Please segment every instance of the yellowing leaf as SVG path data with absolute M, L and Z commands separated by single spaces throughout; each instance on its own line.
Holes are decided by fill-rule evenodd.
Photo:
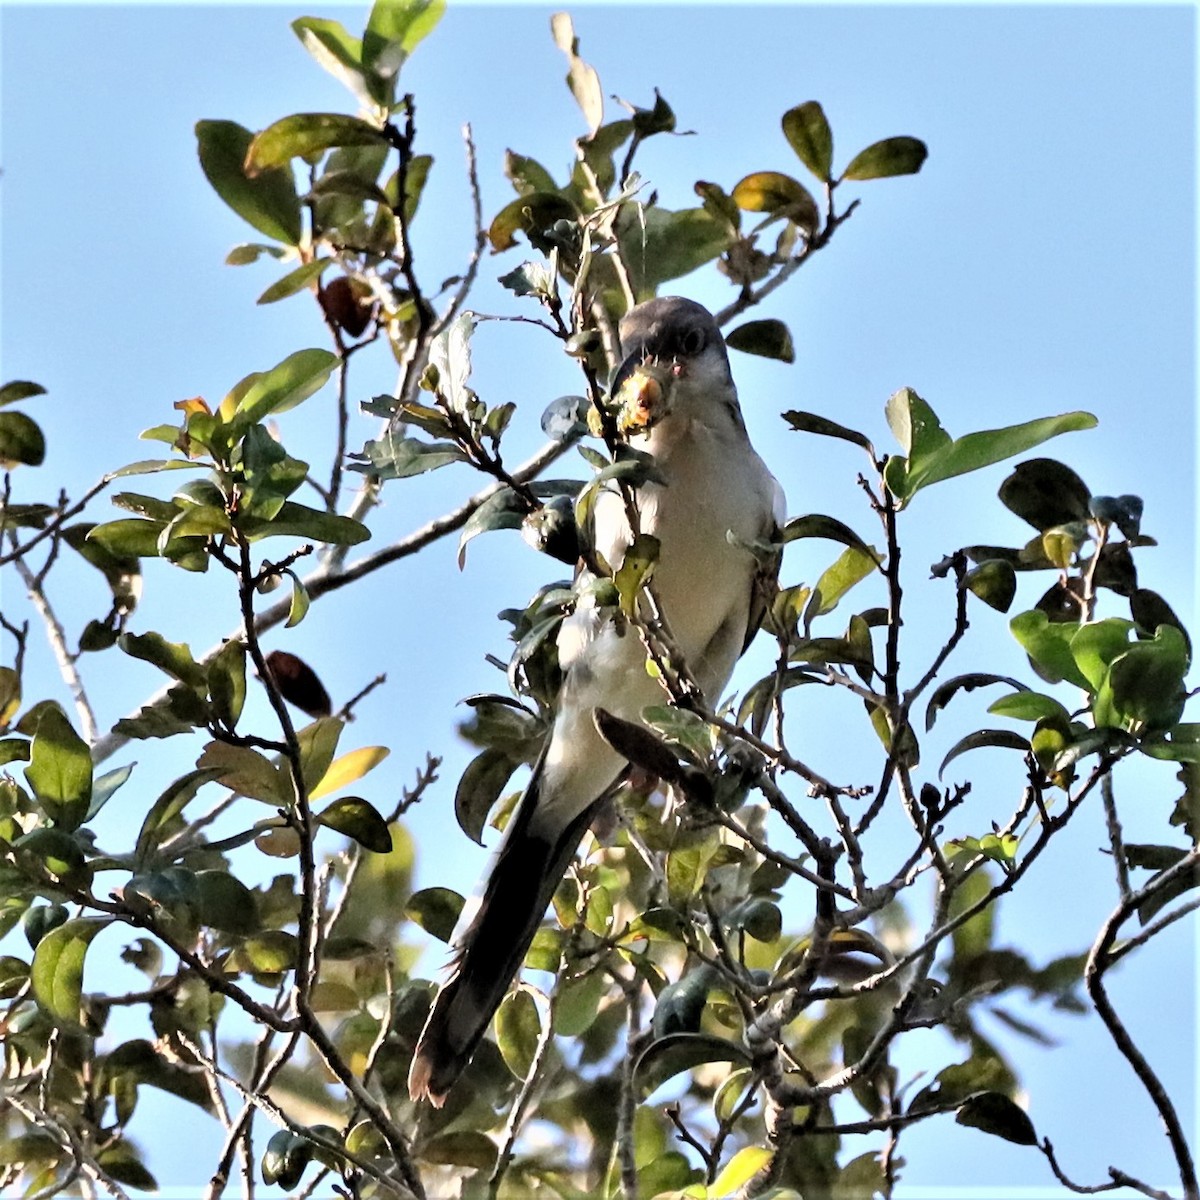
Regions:
M 709 1196 L 716 1198 L 725 1197 L 739 1190 L 770 1163 L 773 1152 L 767 1148 L 755 1146 L 747 1146 L 737 1152 L 720 1173 L 709 1189 Z
M 386 746 L 361 747 L 344 755 L 333 762 L 318 784 L 311 790 L 309 800 L 315 801 L 340 789 L 364 776 L 388 756 L 390 752 Z

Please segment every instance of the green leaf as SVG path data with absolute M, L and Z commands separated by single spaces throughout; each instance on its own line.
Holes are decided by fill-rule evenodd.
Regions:
M 819 227 L 820 219 L 816 201 L 804 186 L 788 175 L 771 171 L 760 171 L 746 176 L 735 185 L 732 194 L 733 201 L 741 210 L 767 213 L 775 217 L 784 217 L 794 222 L 810 233 Z
M 658 560 L 660 545 L 659 539 L 650 534 L 638 533 L 633 542 L 625 550 L 620 567 L 614 572 L 613 581 L 621 598 L 621 609 L 627 616 L 634 617 L 642 585 L 651 575 Z
M 94 780 L 91 800 L 84 820 L 89 821 L 98 814 L 112 796 L 129 778 L 136 764 L 130 763 L 125 766 L 113 769 Z
M 208 665 L 207 680 L 210 701 L 217 717 L 230 730 L 235 728 L 240 717 L 246 697 L 246 647 L 237 637 L 228 641 Z
M 242 382 L 245 386 L 236 405 L 236 414 L 247 424 L 259 422 L 270 416 L 293 408 L 323 387 L 338 364 L 337 356 L 326 350 L 312 348 L 294 352 L 270 370 L 252 375 Z
M 182 684 L 178 684 L 168 690 L 168 704 L 153 703 L 143 706 L 135 716 L 118 720 L 114 727 L 114 732 L 122 736 L 137 739 L 166 738 L 182 733 L 187 733 L 207 719 L 207 709 L 203 701 L 194 690 Z
M 870 553 L 870 547 L 856 532 L 837 519 L 821 514 L 812 514 L 792 519 L 785 524 L 781 532 L 781 537 L 784 544 L 804 538 L 820 538 L 837 542 L 845 546 L 857 548 Z
M 397 74 L 417 44 L 427 36 L 441 19 L 446 7 L 445 0 L 375 0 L 368 19 L 363 41 L 363 61 L 385 79 L 391 79 Z
M 529 511 L 527 502 L 510 487 L 504 486 L 491 495 L 475 509 L 463 527 L 459 541 L 457 559 L 460 571 L 464 566 L 466 559 L 466 546 L 476 537 L 485 532 L 503 529 L 515 529 L 521 527 Z
M 312 508 L 292 501 L 285 501 L 275 516 L 269 520 L 251 517 L 240 518 L 237 523 L 242 532 L 252 541 L 274 536 L 290 536 L 311 539 L 333 545 L 353 546 L 368 540 L 372 534 L 367 527 L 351 517 Z
M 554 998 L 553 1017 L 554 1033 L 571 1038 L 579 1037 L 594 1024 L 600 1003 L 607 993 L 609 984 L 607 977 L 602 971 L 597 970 L 581 978 L 560 984 Z
M 144 867 L 159 843 L 160 838 L 164 833 L 172 830 L 174 821 L 203 785 L 220 777 L 222 773 L 221 768 L 206 768 L 191 771 L 171 783 L 153 803 L 143 820 L 137 839 L 134 853 L 135 861 L 139 869 Z
M 1137 588 L 1130 597 L 1130 611 L 1141 636 L 1153 636 L 1159 625 L 1169 625 L 1175 627 L 1183 634 L 1190 659 L 1191 651 L 1190 638 L 1181 621 L 1163 597 L 1150 589 Z
M 1029 740 L 1012 731 L 997 729 L 985 729 L 973 732 L 960 739 L 944 758 L 939 768 L 939 780 L 943 776 L 945 768 L 956 758 L 967 751 L 983 747 L 994 747 L 1014 749 L 1028 752 L 1030 748 Z
M 850 429 L 824 417 L 815 414 L 797 410 L 788 410 L 781 415 L 795 431 L 807 432 L 848 441 L 863 448 L 873 459 L 876 457 L 873 445 L 865 435 L 858 431 Z
M 0 409 L 18 401 L 46 394 L 46 389 L 41 385 L 35 382 L 20 380 L 15 380 L 0 386 Z
M 1038 458 L 1019 463 L 1000 486 L 998 494 L 1001 501 L 1008 509 L 1040 531 L 1087 520 L 1090 506 L 1089 488 L 1072 469 L 1053 459 Z
M 375 87 L 371 87 L 362 65 L 363 50 L 362 41 L 352 36 L 338 21 L 309 17 L 302 17 L 292 22 L 291 28 L 318 64 L 346 86 L 362 104 L 369 105 L 374 99 L 386 104 L 385 96 L 377 95 L 379 80 L 373 80 Z
M 0 513 L 0 528 L 24 528 L 45 529 L 49 519 L 56 511 L 51 505 L 39 503 L 27 504 L 19 504 L 9 503 Z
M 1088 690 L 1094 693 L 1100 690 L 1108 673 L 1111 663 L 1130 647 L 1129 635 L 1133 628 L 1133 622 L 1113 617 L 1075 627 L 1070 638 L 1070 650 L 1075 662 L 1088 684 Z
M 527 990 L 520 988 L 506 995 L 496 1014 L 496 1027 L 497 1043 L 506 1064 L 515 1077 L 523 1081 L 528 1077 L 536 1054 L 542 1031 L 542 1024 L 537 1005 Z
M 497 1146 L 487 1135 L 477 1129 L 452 1129 L 422 1142 L 420 1157 L 423 1162 L 473 1168 L 485 1179 L 490 1176 L 496 1164 Z M 561 1194 L 556 1187 L 553 1193 Z
M 1187 648 L 1182 633 L 1172 625 L 1160 625 L 1153 640 L 1137 642 L 1113 661 L 1107 675 L 1114 708 L 1123 717 L 1151 729 L 1165 729 L 1175 725 L 1182 715 L 1185 701 L 1184 679 L 1188 666 Z M 35 738 L 34 757 L 37 752 Z
M 714 729 L 696 714 L 673 705 L 651 705 L 643 709 L 641 715 L 643 721 L 665 737 L 681 746 L 699 761 L 704 762 L 712 752 L 715 744 Z
M 509 149 L 505 151 L 504 170 L 505 175 L 512 183 L 518 195 L 526 195 L 534 192 L 555 193 L 559 190 L 553 178 L 545 168 L 535 160 Z
M 789 363 L 795 362 L 795 350 L 790 332 L 784 322 L 774 319 L 764 319 L 747 322 L 730 331 L 725 340 L 728 346 L 743 352 Z
M 653 1041 L 639 1056 L 635 1068 L 639 1088 L 643 1096 L 647 1096 L 668 1080 L 680 1073 L 710 1062 L 731 1062 L 742 1066 L 751 1064 L 750 1055 L 744 1047 L 727 1039 L 704 1033 L 676 1033 Z
M 336 717 L 323 717 L 317 719 L 296 733 L 300 754 L 300 765 L 304 784 L 310 795 L 318 794 L 318 786 L 327 775 L 333 762 L 345 721 Z
M 34 995 L 39 1004 L 57 1024 L 75 1028 L 80 1027 L 83 972 L 85 959 L 89 946 L 97 935 L 112 922 L 111 918 L 82 918 L 69 921 L 48 933 L 39 943 L 35 952 L 30 972 Z
M 6 766 L 10 763 L 16 761 L 28 761 L 30 754 L 30 744 L 25 740 L 18 738 L 7 738 L 0 741 L 0 767 Z
M 428 442 L 404 436 L 397 431 L 390 431 L 381 439 L 367 441 L 361 454 L 351 456 L 361 461 L 352 463 L 350 469 L 377 477 L 381 481 L 410 477 L 454 463 L 467 461 L 466 454 L 451 442 Z
M 298 293 L 306 288 L 324 272 L 334 262 L 330 258 L 318 258 L 296 268 L 268 287 L 258 298 L 256 304 L 265 305 L 273 303 Z
M 1200 723 L 1183 723 L 1163 732 L 1152 733 L 1142 738 L 1139 748 L 1143 753 L 1155 759 L 1190 764 L 1200 763 Z M 1184 776 L 1184 771 L 1180 771 L 1180 778 Z
M 959 690 L 969 692 L 981 687 L 998 683 L 1006 683 L 1021 692 L 1027 690 L 1024 684 L 1010 677 L 984 673 L 970 673 L 957 676 L 945 681 L 937 687 L 931 696 L 927 706 L 925 726 L 927 731 L 932 729 L 938 714 Z
M 259 974 L 278 975 L 295 967 L 298 958 L 299 942 L 295 935 L 283 930 L 267 929 L 246 939 L 235 958 L 239 965 L 244 962 L 245 968 Z
M 389 853 L 392 849 L 392 835 L 387 823 L 375 807 L 363 799 L 356 797 L 343 797 L 334 801 L 316 817 L 320 823 L 345 835 L 372 852 L 379 853 Z
M 225 870 L 208 870 L 198 872 L 194 878 L 194 905 L 197 919 L 203 925 L 237 935 L 247 935 L 256 931 L 260 924 L 257 900 L 253 892 Z
M 225 261 L 226 265 L 238 266 L 251 264 L 256 262 L 265 255 L 281 260 L 287 253 L 279 247 L 260 243 L 243 243 L 233 247 L 226 256 Z
M 405 220 L 411 222 L 417 211 L 434 158 L 429 155 L 416 155 L 408 160 L 404 174 L 404 191 L 402 211 Z M 397 194 L 394 201 L 388 201 L 394 210 L 400 208 L 400 198 Z M 389 194 L 397 189 L 389 184 Z
M 578 41 L 575 35 L 572 19 L 567 12 L 558 12 L 551 16 L 551 30 L 556 44 L 567 56 L 569 63 L 568 85 L 586 120 L 589 134 L 595 134 L 603 121 L 603 95 L 599 78 L 596 70 L 577 55 Z
M 516 234 L 524 233 L 534 248 L 548 253 L 552 245 L 544 235 L 559 220 L 576 221 L 579 212 L 570 200 L 556 192 L 535 191 L 522 195 L 505 205 L 493 219 L 488 229 L 488 238 L 494 252 L 498 252 L 509 249 L 517 244 Z
M 76 830 L 86 817 L 92 796 L 93 774 L 91 755 L 87 744 L 75 731 L 58 706 L 47 706 L 41 717 L 32 743 L 29 766 L 25 770 L 26 778 L 42 808 L 58 828 L 68 831 Z
M 285 628 L 292 628 L 299 624 L 307 614 L 310 606 L 310 597 L 307 589 L 299 577 L 292 573 L 292 591 L 288 617 L 285 623 Z
M 651 1033 L 656 1040 L 673 1034 L 698 1032 L 709 993 L 719 981 L 712 968 L 702 965 L 700 968 L 685 972 L 678 980 L 665 986 L 658 995 L 651 1020 Z
M 159 1186 L 155 1177 L 146 1167 L 128 1142 L 122 1140 L 107 1146 L 97 1154 L 96 1161 L 103 1171 L 105 1176 L 110 1177 L 117 1182 L 142 1191 L 157 1191 Z
M 327 169 L 313 185 L 311 193 L 313 197 L 325 198 L 330 197 L 347 198 L 354 201 L 369 201 L 384 205 L 390 205 L 389 195 L 376 183 L 351 170 L 331 171 Z
M 924 143 L 918 139 L 906 136 L 896 136 L 873 143 L 854 157 L 842 176 L 843 180 L 865 180 L 918 173 L 929 152 Z
M 986 1092 L 968 1098 L 956 1112 L 956 1122 L 962 1125 L 976 1128 L 1020 1145 L 1036 1145 L 1038 1141 L 1034 1127 L 1028 1115 L 1009 1097 L 999 1092 Z
M 63 905 L 55 903 L 43 905 L 33 905 L 26 912 L 22 922 L 26 939 L 31 949 L 35 949 L 40 942 L 49 932 L 65 923 L 69 914 L 67 908 Z
M 617 222 L 617 233 L 637 297 L 645 300 L 654 295 L 661 284 L 688 274 L 716 258 L 733 244 L 734 236 L 727 223 L 715 217 L 703 207 L 672 211 L 657 206 L 640 208 L 636 215 L 632 205 L 622 206 Z
M 179 459 L 159 459 L 155 460 L 140 460 L 112 472 L 113 478 L 119 478 L 145 474 L 158 473 L 165 471 L 187 469 L 191 470 L 204 469 L 206 465 L 202 462 Z M 162 436 L 157 439 L 173 442 L 180 436 L 178 426 L 163 425 L 143 432 L 140 436 L 149 440 L 156 440 L 149 435 L 161 432 Z
M 1010 630 L 1042 675 L 1050 682 L 1067 681 L 1085 690 L 1090 690 L 1089 681 L 1077 665 L 1071 649 L 1072 638 L 1078 627 L 1050 622 L 1045 613 L 1039 610 L 1029 610 L 1010 619 Z
M 25 414 L 18 411 L 0 412 L 0 468 L 7 470 L 21 464 L 38 467 L 45 459 L 45 439 L 39 425 Z
M 19 837 L 13 842 L 13 846 L 20 851 L 22 858 L 29 856 L 38 861 L 43 869 L 57 879 L 78 886 L 86 886 L 90 879 L 80 841 L 76 836 L 61 829 L 48 826 L 41 826 Z
M 455 816 L 462 831 L 477 844 L 482 845 L 482 834 L 488 814 L 519 764 L 506 751 L 490 748 L 485 750 L 469 763 L 460 779 L 455 796 Z
M 291 781 L 278 767 L 258 751 L 250 747 L 234 746 L 219 742 L 212 742 L 205 746 L 197 762 L 198 769 L 236 793 L 277 806 L 288 806 L 293 800 Z
M 253 139 L 251 132 L 233 121 L 200 120 L 195 127 L 201 166 L 208 181 L 226 204 L 262 234 L 290 245 L 298 245 L 302 236 L 301 210 L 290 168 L 263 172 L 252 178 L 246 172 L 244 166 L 246 155 Z
M 463 907 L 464 900 L 460 894 L 444 887 L 431 887 L 414 893 L 405 904 L 404 912 L 407 917 L 440 941 L 449 942 Z
M 635 488 L 648 481 L 664 483 L 664 478 L 651 456 L 627 446 L 619 446 L 617 461 L 602 465 L 580 492 L 575 503 L 575 516 L 577 528 L 582 529 L 588 528 L 595 504 L 605 484 L 612 482 L 621 482 Z M 605 461 L 601 455 L 595 459 L 587 458 L 593 465 Z M 580 446 L 580 454 L 591 449 Z
M 708 1188 L 708 1196 L 714 1200 L 731 1195 L 739 1191 L 770 1164 L 775 1152 L 767 1147 L 757 1146 L 745 1146 L 735 1154 Z
M 253 179 L 270 170 L 287 166 L 292 158 L 309 156 L 334 147 L 378 145 L 387 141 L 378 128 L 358 118 L 336 113 L 303 113 L 284 117 L 254 136 L 245 154 L 245 173 Z
M 499 283 L 518 297 L 531 295 L 539 297 L 549 297 L 553 295 L 554 279 L 547 264 L 539 262 L 527 261 L 497 279 Z
M 277 1184 L 286 1191 L 294 1190 L 299 1183 L 312 1157 L 314 1146 L 310 1141 L 286 1129 L 281 1129 L 272 1135 L 262 1156 L 261 1171 L 263 1182 L 269 1185 Z
M 819 102 L 809 101 L 786 112 L 782 118 L 782 128 L 788 143 L 808 169 L 823 182 L 831 181 L 833 149 L 832 132 Z
M 0 729 L 7 729 L 20 707 L 22 693 L 20 675 L 12 667 L 0 667 Z
M 867 577 L 878 568 L 882 560 L 876 551 L 868 546 L 851 545 L 847 548 L 819 578 L 815 590 L 820 593 L 819 615 L 823 615 L 833 610 L 842 597 L 853 587 Z
M 902 389 L 888 403 L 888 419 L 908 458 L 890 457 L 885 470 L 885 479 L 894 496 L 903 504 L 922 488 L 943 480 L 980 469 L 1021 453 L 1063 433 L 1094 428 L 1098 421 L 1090 413 L 1076 412 L 1039 419 L 995 430 L 975 432 L 953 441 L 941 427 L 929 406 L 910 389 Z
M 1052 697 L 1027 690 L 1023 690 L 1002 697 L 991 704 L 987 710 L 990 714 L 1021 720 L 1037 721 L 1046 718 L 1056 718 L 1068 724 L 1070 720 L 1070 715 L 1063 705 Z
M 13 956 L 5 955 L 0 957 L 0 999 L 6 1000 L 10 999 L 22 990 L 28 977 L 29 968 L 22 960 Z
M 1190 852 L 1187 848 L 1167 845 L 1130 843 L 1125 845 L 1125 856 L 1129 867 L 1159 871 L 1167 870 L 1187 856 Z
M 142 635 L 124 633 L 118 640 L 118 644 L 124 653 L 152 664 L 168 674 L 191 687 L 203 687 L 207 682 L 205 669 L 193 659 L 189 646 L 185 643 L 171 643 L 155 631 Z
M 890 397 L 885 407 L 886 419 L 903 452 L 910 459 L 910 469 L 915 471 L 925 464 L 939 451 L 951 443 L 950 435 L 944 430 L 932 409 L 912 388 L 901 388 Z
M 964 579 L 965 586 L 982 601 L 997 611 L 1007 612 L 1015 599 L 1017 583 L 1015 570 L 1011 563 L 1000 559 L 990 559 L 982 562 L 967 572 Z
M 724 917 L 725 923 L 732 928 L 743 930 L 757 941 L 773 944 L 782 934 L 782 914 L 777 904 L 764 896 L 751 896 L 730 910 Z

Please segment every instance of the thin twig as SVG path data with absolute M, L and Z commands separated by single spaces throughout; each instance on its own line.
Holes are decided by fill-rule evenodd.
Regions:
M 1112 776 L 1110 771 L 1101 781 L 1101 792 L 1107 829 L 1114 866 L 1119 894 L 1122 900 L 1127 899 L 1131 891 L 1128 865 L 1125 852 L 1122 830 L 1112 786 Z
M 96 745 L 99 736 L 96 718 L 74 658 L 67 646 L 65 630 L 57 617 L 44 589 L 42 578 L 30 569 L 23 558 L 16 558 L 15 565 L 25 584 L 31 601 L 41 617 L 46 628 L 46 633 L 61 675 L 71 692 L 84 740 L 90 745 Z
M 1186 1200 L 1198 1200 L 1200 1193 L 1189 1143 L 1170 1095 L 1125 1026 L 1108 996 L 1104 983 L 1104 975 L 1111 965 L 1111 952 L 1120 927 L 1146 898 L 1185 872 L 1193 870 L 1200 857 L 1200 850 L 1195 850 L 1141 889 L 1124 896 L 1103 925 L 1089 953 L 1084 971 L 1085 986 L 1095 1009 L 1120 1053 L 1125 1057 L 1157 1111 L 1162 1122 L 1178 1169 Z

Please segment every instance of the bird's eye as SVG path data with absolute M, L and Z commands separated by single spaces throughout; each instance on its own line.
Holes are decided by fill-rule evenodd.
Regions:
M 698 355 L 704 349 L 705 343 L 704 330 L 693 328 L 684 334 L 680 344 L 683 353 L 690 356 Z

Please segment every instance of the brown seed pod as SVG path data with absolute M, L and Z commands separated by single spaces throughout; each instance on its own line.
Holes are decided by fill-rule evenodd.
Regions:
M 314 671 L 305 662 L 295 655 L 285 651 L 275 650 L 266 656 L 266 665 L 273 681 L 285 700 L 312 718 L 329 717 L 332 713 L 332 704 L 327 691 Z
M 335 278 L 322 287 L 319 293 L 319 301 L 328 318 L 352 337 L 360 337 L 366 330 L 370 322 L 374 306 L 369 287 L 361 281 L 343 275 Z

